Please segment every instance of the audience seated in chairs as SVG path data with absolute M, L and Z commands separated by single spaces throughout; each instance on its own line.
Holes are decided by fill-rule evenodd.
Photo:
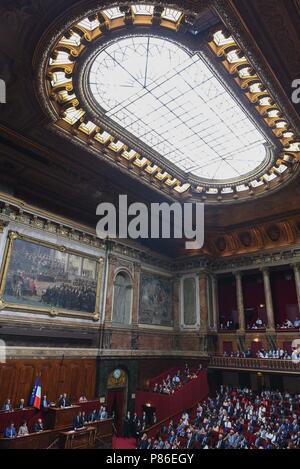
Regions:
M 289 360 L 293 359 L 294 360 L 300 360 L 300 353 L 297 351 L 290 353 L 288 351 L 281 348 L 282 349 L 273 349 L 267 350 L 261 349 L 255 354 L 249 349 L 243 352 L 239 351 L 235 352 L 228 352 L 224 351 L 223 356 L 225 357 L 248 358 L 274 359 Z
M 235 330 L 237 327 L 232 319 L 227 319 L 229 320 L 221 320 L 220 323 L 220 329 L 223 330 Z
M 297 316 L 295 320 L 286 319 L 281 325 L 279 324 L 276 325 L 276 329 L 296 329 L 300 328 L 300 320 Z
M 198 378 L 197 377 L 202 368 L 202 366 L 200 363 L 196 372 L 190 370 L 187 364 L 186 364 L 183 371 L 179 369 L 176 374 L 172 378 L 169 374 L 163 381 L 161 385 L 157 383 L 154 385 L 153 392 L 164 394 L 174 394 L 174 392 L 182 387 L 186 383 L 192 379 Z
M 266 390 L 260 393 L 256 393 L 247 388 L 239 389 L 222 386 L 216 396 L 198 404 L 194 416 L 184 413 L 176 425 L 173 420 L 167 425 L 162 426 L 154 440 L 149 438 L 145 432 L 137 446 L 138 449 L 233 449 L 269 449 L 300 448 L 300 395 L 293 395 L 276 391 L 270 391 Z
M 132 415 L 130 411 L 128 411 L 124 420 L 123 434 L 125 438 L 133 437 L 138 439 L 142 433 L 144 433 L 146 429 L 156 424 L 157 422 L 157 417 L 154 411 L 150 419 L 144 410 L 140 417 L 136 412 Z

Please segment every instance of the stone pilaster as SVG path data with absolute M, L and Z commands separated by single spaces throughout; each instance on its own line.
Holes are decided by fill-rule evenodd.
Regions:
M 140 280 L 141 268 L 140 264 L 136 263 L 134 265 L 133 286 L 133 294 L 132 315 L 132 325 L 137 327 L 138 323 L 139 301 L 140 285 Z
M 208 322 L 208 312 L 207 291 L 207 276 L 206 272 L 200 272 L 199 277 L 199 286 L 200 308 L 200 332 L 205 333 L 207 332 Z
M 177 274 L 172 279 L 172 294 L 173 316 L 173 321 L 174 329 L 175 331 L 179 331 L 181 323 L 181 318 L 180 297 L 180 278 Z

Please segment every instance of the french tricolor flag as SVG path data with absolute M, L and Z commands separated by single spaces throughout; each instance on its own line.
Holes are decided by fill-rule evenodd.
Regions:
M 29 406 L 32 406 L 37 409 L 40 409 L 41 405 L 41 381 L 40 377 L 37 377 L 35 380 L 33 388 L 30 399 Z

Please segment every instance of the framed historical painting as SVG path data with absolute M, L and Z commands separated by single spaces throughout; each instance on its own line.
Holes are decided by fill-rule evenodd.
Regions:
M 1 270 L 0 297 L 0 309 L 9 309 L 44 313 L 54 316 L 59 315 L 89 318 L 99 320 L 99 311 L 101 290 L 103 275 L 103 258 L 94 257 L 70 249 L 26 236 L 13 232 L 9 232 L 8 240 Z
M 146 273 L 141 273 L 140 290 L 140 297 L 139 320 L 140 324 L 163 326 L 173 327 L 172 301 L 172 285 L 170 279 L 164 277 Z

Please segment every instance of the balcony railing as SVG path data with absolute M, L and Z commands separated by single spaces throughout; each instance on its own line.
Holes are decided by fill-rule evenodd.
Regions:
M 228 368 L 250 369 L 263 370 L 286 371 L 293 372 L 300 372 L 300 362 L 295 362 L 291 360 L 272 359 L 250 358 L 224 357 L 220 356 L 210 356 L 209 367 Z

